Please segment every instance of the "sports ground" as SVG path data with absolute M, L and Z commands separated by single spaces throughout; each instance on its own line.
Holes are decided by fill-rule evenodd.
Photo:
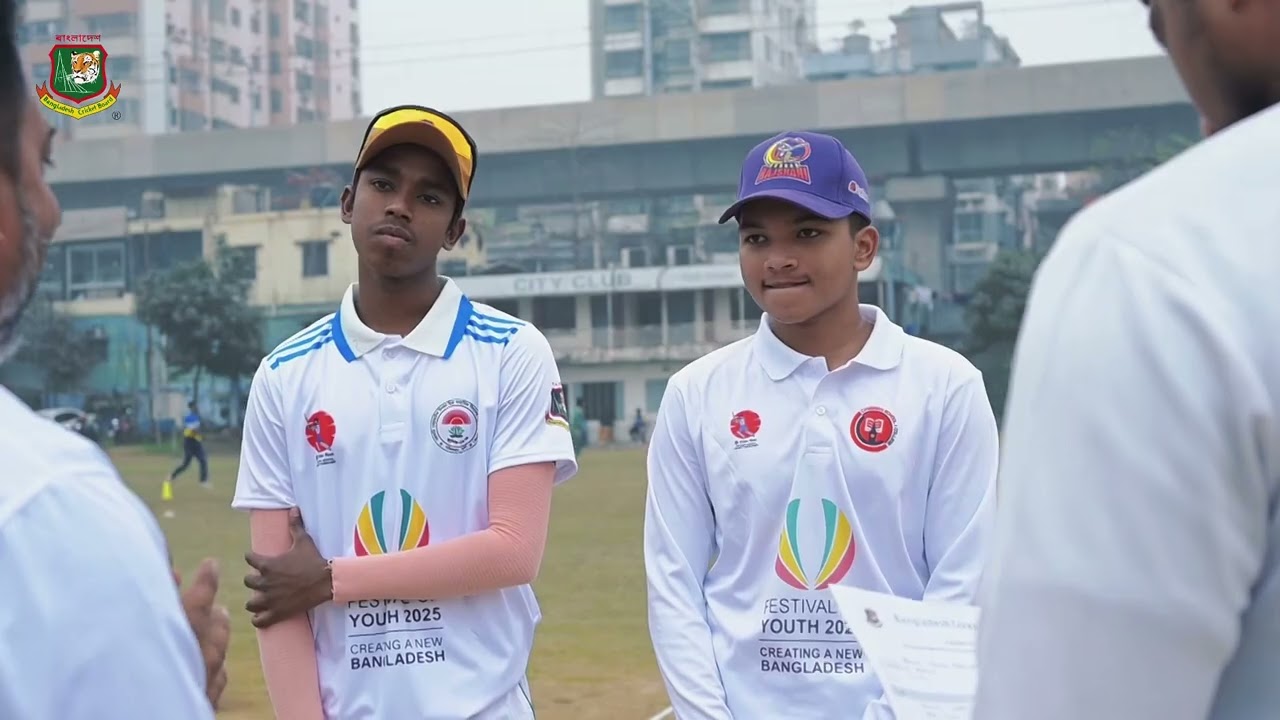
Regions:
M 556 491 L 548 549 L 535 590 L 544 612 L 529 670 L 538 720 L 647 720 L 668 707 L 647 634 L 641 542 L 645 483 L 643 454 L 637 450 L 584 452 L 579 475 Z M 218 557 L 222 567 L 221 599 L 233 613 L 233 637 L 228 660 L 230 682 L 218 717 L 227 720 L 265 720 L 272 717 L 260 668 L 253 630 L 243 606 L 249 595 L 242 583 L 246 568 L 242 557 L 248 540 L 247 517 L 229 508 L 238 460 L 234 450 L 211 451 L 212 490 L 197 488 L 194 466 L 175 483 L 174 518 L 160 517 L 178 568 L 189 574 L 203 556 Z M 110 451 L 123 477 L 161 516 L 160 483 L 178 458 L 168 452 L 133 447 Z

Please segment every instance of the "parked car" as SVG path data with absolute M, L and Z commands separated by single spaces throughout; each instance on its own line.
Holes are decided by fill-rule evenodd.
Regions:
M 94 415 L 75 408 L 63 407 L 59 408 L 49 408 L 37 411 L 37 414 L 54 422 L 95 442 L 99 440 L 100 432 Z

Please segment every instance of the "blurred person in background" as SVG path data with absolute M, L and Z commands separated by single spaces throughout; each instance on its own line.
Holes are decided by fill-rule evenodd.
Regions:
M 199 469 L 199 480 L 200 486 L 207 489 L 209 485 L 209 477 L 207 456 L 203 442 L 202 419 L 196 401 L 191 401 L 188 406 L 188 412 L 183 421 L 183 460 L 165 479 L 162 494 L 166 499 L 172 496 L 172 482 L 188 468 L 193 459 L 197 461 Z
M 976 720 L 1255 720 L 1280 716 L 1280 304 L 1280 0 L 1149 0 L 1150 27 L 1171 58 L 1203 120 L 1206 137 L 1198 145 L 1080 212 L 1064 230 L 1035 277 L 1015 355 L 1005 436 L 998 547 L 982 597 Z
M 0 615 L 0 718 L 94 720 L 105 716 L 160 720 L 213 718 L 212 707 L 226 683 L 223 665 L 229 632 L 225 610 L 216 609 L 217 566 L 206 561 L 187 592 L 179 597 L 160 529 L 142 502 L 123 484 L 104 454 L 89 441 L 37 416 L 5 388 L 0 388 L 0 454 L 5 460 L 0 486 L 0 575 L 4 584 Z M 52 132 L 36 101 L 15 41 L 17 14 L 13 0 L 0 0 L 0 362 L 11 357 L 18 343 L 16 333 L 23 311 L 33 297 L 49 241 L 60 222 L 60 208 L 43 174 L 51 162 Z

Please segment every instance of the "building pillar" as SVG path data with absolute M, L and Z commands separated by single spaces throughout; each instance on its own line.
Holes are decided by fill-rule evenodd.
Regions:
M 575 298 L 575 337 L 576 343 L 583 347 L 590 347 L 592 342 L 592 330 L 591 297 L 586 295 L 580 295 Z
M 954 227 L 954 189 L 949 178 L 939 175 L 928 176 L 890 178 L 885 186 L 885 198 L 891 206 L 900 228 L 900 250 L 898 255 L 905 269 L 916 272 L 926 285 L 941 293 L 950 290 L 946 281 L 948 266 L 947 257 Z
M 737 288 L 717 288 L 712 291 L 714 299 L 713 327 L 711 341 L 718 343 L 728 343 L 734 334 L 731 314 L 730 293 L 740 292 Z

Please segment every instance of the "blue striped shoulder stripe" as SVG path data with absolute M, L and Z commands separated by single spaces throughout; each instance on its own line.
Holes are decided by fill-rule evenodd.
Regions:
M 483 313 L 473 305 L 465 329 L 465 335 L 470 338 L 482 342 L 506 345 L 514 335 L 525 323 L 519 319 L 488 314 Z
M 331 314 L 291 337 L 280 345 L 271 353 L 266 358 L 267 365 L 273 370 L 277 369 L 283 364 L 311 353 L 335 341 L 333 330 L 337 315 Z

